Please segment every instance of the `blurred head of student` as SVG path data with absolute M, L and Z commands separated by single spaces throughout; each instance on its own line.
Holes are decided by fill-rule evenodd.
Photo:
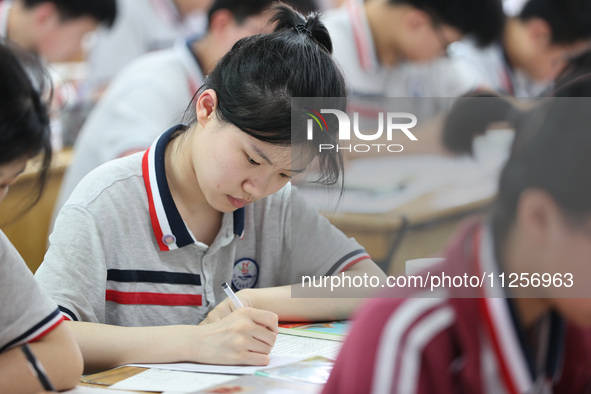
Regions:
M 32 203 L 36 202 L 40 197 L 46 178 L 51 156 L 49 120 L 47 113 L 47 106 L 37 91 L 43 91 L 46 79 L 43 71 L 30 55 L 24 53 L 15 47 L 4 42 L 0 42 L 0 106 L 0 201 L 5 197 L 10 187 L 16 180 L 19 174 L 23 171 L 28 160 L 41 153 L 41 169 L 39 173 L 37 194 L 33 196 Z M 31 76 L 37 78 L 34 85 L 31 80 Z M 23 67 L 24 63 L 28 67 L 26 72 Z
M 529 110 L 518 109 L 510 99 L 495 97 L 486 99 L 478 105 L 464 103 L 463 113 L 469 112 L 472 116 L 471 125 L 458 133 L 448 127 L 446 145 L 454 152 L 470 151 L 473 134 L 483 132 L 483 126 L 493 121 L 508 120 L 516 133 L 510 156 L 501 173 L 497 197 L 492 210 L 491 221 L 497 258 L 503 270 L 544 274 L 572 274 L 574 287 L 568 289 L 561 285 L 542 286 L 516 290 L 516 295 L 525 299 L 530 310 L 546 311 L 552 308 L 578 325 L 591 326 L 591 300 L 588 296 L 591 274 L 591 157 L 591 97 L 576 97 L 577 92 L 591 90 L 591 78 L 586 79 L 563 87 L 556 97 L 546 98 Z
M 10 11 L 8 23 L 8 34 L 9 38 L 28 50 L 38 54 L 48 61 L 53 62 L 70 60 L 76 55 L 80 53 L 82 41 L 85 35 L 93 31 L 102 23 L 111 26 L 114 22 L 116 15 L 116 0 L 94 0 L 90 1 L 70 0 L 16 0 Z
M 469 0 L 369 0 L 365 7 L 370 24 L 380 62 L 386 65 L 392 65 L 401 59 L 419 62 L 431 60 L 445 54 L 448 45 L 460 39 L 466 34 L 470 34 L 482 45 L 486 45 L 492 42 L 500 36 L 504 19 L 501 0 L 482 0 L 477 2 Z
M 307 141 L 304 122 L 292 129 L 291 97 L 346 97 L 346 88 L 343 76 L 331 55 L 332 45 L 329 34 L 316 14 L 306 18 L 287 6 L 281 5 L 274 8 L 274 33 L 243 38 L 219 61 L 194 99 L 194 113 L 188 115 L 190 126 L 177 134 L 170 144 L 176 145 L 179 159 L 190 172 L 208 205 L 219 212 L 229 212 L 272 194 L 285 186 L 292 176 L 304 169 L 314 155 L 320 142 L 335 143 L 336 136 L 329 133 L 315 133 L 314 141 Z M 325 176 L 321 179 L 328 183 L 336 183 L 342 167 L 342 159 L 335 153 L 318 156 L 318 170 Z
M 591 35 L 591 0 L 530 0 L 524 5 L 518 17 L 508 20 L 506 35 L 506 47 L 513 66 L 523 70 L 534 79 L 540 81 L 552 81 L 566 65 L 569 57 L 577 54 L 589 46 Z
M 249 1 L 231 0 L 215 0 L 210 8 L 208 12 L 208 32 L 211 36 L 215 37 L 216 43 L 224 52 L 228 50 L 240 39 L 250 35 L 270 32 L 273 29 L 269 21 L 271 14 L 270 6 L 278 0 L 253 0 Z M 282 2 L 306 15 L 316 10 L 314 0 L 290 0 Z

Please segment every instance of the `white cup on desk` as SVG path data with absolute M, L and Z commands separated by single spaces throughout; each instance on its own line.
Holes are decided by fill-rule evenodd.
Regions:
M 405 261 L 405 272 L 406 276 L 416 275 L 429 268 L 443 261 L 445 259 L 441 257 L 434 257 L 432 258 L 421 258 L 409 260 Z

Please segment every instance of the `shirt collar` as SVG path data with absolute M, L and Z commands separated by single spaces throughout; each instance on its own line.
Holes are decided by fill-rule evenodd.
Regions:
M 379 62 L 374 42 L 362 2 L 355 0 L 349 0 L 346 5 L 349 18 L 351 23 L 354 41 L 359 59 L 359 63 L 362 69 L 366 71 L 376 71 L 379 67 Z
M 479 230 L 481 236 L 477 239 L 478 245 L 478 263 L 480 271 L 485 273 L 487 279 L 491 273 L 495 279 L 495 287 L 483 286 L 484 294 L 482 301 L 483 311 L 491 336 L 492 345 L 506 383 L 514 388 L 519 392 L 526 392 L 537 384 L 548 382 L 558 377 L 562 363 L 562 356 L 564 352 L 564 339 L 565 325 L 563 319 L 552 311 L 545 319 L 546 328 L 545 335 L 541 335 L 538 347 L 546 349 L 542 352 L 541 371 L 539 365 L 540 364 L 526 340 L 525 332 L 518 318 L 513 300 L 509 298 L 501 287 L 499 265 L 495 257 L 492 231 L 488 225 Z M 512 280 L 505 274 L 505 287 Z
M 153 142 L 152 146 L 144 153 L 142 164 L 142 172 L 148 198 L 150 217 L 155 237 L 161 251 L 170 251 L 197 242 L 185 224 L 175 204 L 167 182 L 165 170 L 165 149 L 173 133 L 187 126 L 181 124 L 173 127 L 165 132 Z M 242 238 L 244 234 L 244 217 L 244 207 L 233 212 L 233 234 Z

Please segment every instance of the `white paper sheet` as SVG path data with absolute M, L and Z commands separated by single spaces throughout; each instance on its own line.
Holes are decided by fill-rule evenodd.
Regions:
M 320 355 L 331 358 L 335 358 L 342 344 L 341 342 L 279 334 L 274 347 L 270 355 L 270 364 L 264 367 L 260 366 L 231 366 L 188 363 L 146 364 L 129 364 L 132 366 L 191 372 L 215 373 L 224 374 L 253 374 L 258 370 L 282 365 L 298 361 L 314 355 Z
M 150 369 L 123 380 L 110 386 L 111 389 L 118 389 L 142 391 L 168 391 L 187 392 L 199 390 L 234 379 L 236 375 L 210 374 L 157 369 Z

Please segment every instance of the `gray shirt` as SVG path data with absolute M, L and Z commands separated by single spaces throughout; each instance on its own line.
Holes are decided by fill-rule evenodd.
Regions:
M 348 238 L 310 207 L 289 184 L 276 193 L 234 212 L 224 214 L 220 231 L 211 246 L 196 240 L 181 218 L 170 193 L 164 171 L 164 150 L 174 127 L 157 139 L 148 151 L 112 161 L 96 169 L 81 181 L 59 214 L 50 241 L 50 247 L 36 275 L 42 285 L 70 319 L 128 326 L 140 326 L 174 324 L 198 324 L 225 296 L 220 284 L 227 281 L 235 288 L 280 286 L 300 282 L 302 275 L 329 275 L 338 273 L 356 262 L 369 257 L 356 241 Z
M 56 305 L 42 290 L 35 280 L 31 272 L 17 251 L 2 231 L 0 231 L 0 298 L 1 302 L 0 311 L 0 353 L 8 349 L 38 339 L 49 332 L 59 324 L 63 319 Z

